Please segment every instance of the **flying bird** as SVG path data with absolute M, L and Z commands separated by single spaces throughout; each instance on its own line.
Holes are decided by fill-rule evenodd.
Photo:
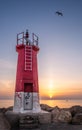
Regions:
M 63 13 L 59 11 L 54 12 L 59 16 L 63 16 Z

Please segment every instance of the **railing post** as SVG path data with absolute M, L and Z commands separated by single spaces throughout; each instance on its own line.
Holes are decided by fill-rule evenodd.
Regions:
M 17 35 L 17 46 L 18 44 L 18 33 Z

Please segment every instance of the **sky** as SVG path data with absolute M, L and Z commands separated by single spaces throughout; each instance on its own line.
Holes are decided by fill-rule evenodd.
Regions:
M 82 98 L 82 0 L 0 0 L 0 99 L 13 99 L 14 95 L 15 84 L 16 74 L 17 58 L 17 54 L 15 49 L 16 45 L 16 38 L 17 34 L 23 31 L 25 32 L 27 28 L 29 31 L 30 37 L 31 39 L 31 34 L 34 32 L 39 38 L 39 44 L 40 50 L 38 56 L 38 65 L 39 87 L 40 99 L 78 99 Z M 55 12 L 60 10 L 63 14 L 63 16 L 58 16 Z

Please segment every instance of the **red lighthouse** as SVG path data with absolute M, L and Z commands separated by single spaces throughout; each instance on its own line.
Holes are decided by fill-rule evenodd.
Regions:
M 14 104 L 13 111 L 16 112 L 22 112 L 20 113 L 29 112 L 40 112 L 41 108 L 40 110 L 39 97 L 39 91 L 38 80 L 38 76 L 37 59 L 37 54 L 39 50 L 38 43 L 38 38 L 33 32 L 32 37 L 32 43 L 29 39 L 29 35 L 27 30 L 26 33 L 22 32 L 22 33 L 17 34 L 17 41 L 16 50 L 18 53 L 17 71 L 16 76 L 16 84 L 15 89 Z

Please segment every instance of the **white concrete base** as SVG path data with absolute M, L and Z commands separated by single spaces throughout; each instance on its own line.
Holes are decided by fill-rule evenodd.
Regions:
M 29 112 L 25 113 L 18 113 L 11 111 L 7 111 L 5 114 L 9 120 L 10 123 L 15 124 L 17 121 L 18 123 L 20 119 L 26 117 L 26 116 L 37 117 L 40 124 L 46 124 L 51 123 L 51 113 L 44 111 L 43 111 L 36 113 L 32 112 L 34 113 L 27 113 Z
M 13 112 L 20 113 L 18 112 L 23 113 L 28 113 L 32 112 L 33 113 L 37 113 L 41 111 L 40 105 L 39 102 L 39 97 L 38 93 L 35 92 L 31 93 L 17 92 L 15 94 L 14 103 Z

